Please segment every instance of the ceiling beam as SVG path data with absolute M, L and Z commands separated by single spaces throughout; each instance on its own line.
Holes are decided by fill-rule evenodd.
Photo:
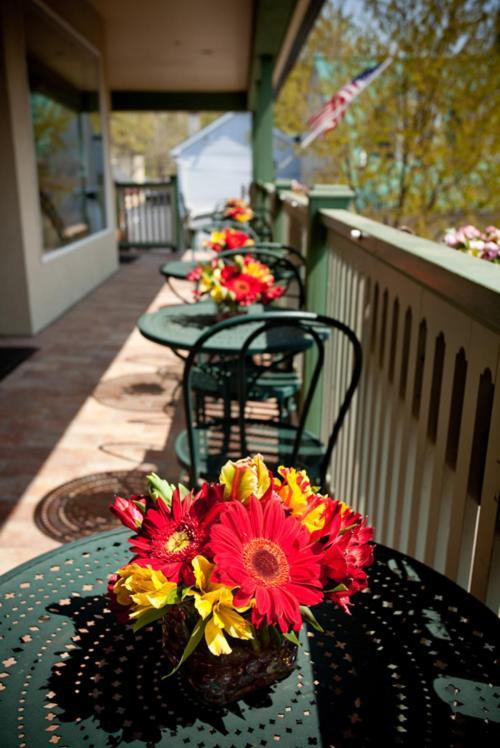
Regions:
M 111 107 L 113 111 L 245 111 L 247 107 L 247 91 L 220 92 L 146 91 L 113 90 L 111 94 Z
M 297 60 L 311 30 L 321 10 L 325 0 L 298 0 L 293 16 L 289 24 L 286 35 L 275 62 L 273 77 L 273 92 L 276 97 Z

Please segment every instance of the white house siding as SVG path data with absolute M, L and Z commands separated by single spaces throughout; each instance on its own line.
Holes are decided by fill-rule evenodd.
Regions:
M 212 211 L 217 204 L 231 196 L 239 197 L 247 194 L 252 177 L 251 138 L 251 113 L 228 113 L 213 122 L 205 128 L 192 136 L 171 151 L 172 157 L 176 160 L 180 187 L 185 207 L 192 217 Z M 275 163 L 278 178 L 300 178 L 300 165 L 294 154 L 291 140 L 281 133 L 275 131 L 274 143 Z

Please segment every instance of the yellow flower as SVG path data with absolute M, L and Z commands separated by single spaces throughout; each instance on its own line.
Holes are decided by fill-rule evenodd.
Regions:
M 274 277 L 271 272 L 269 267 L 263 263 L 257 260 L 250 259 L 246 263 L 244 267 L 244 272 L 260 280 L 265 283 L 271 283 L 274 281 Z
M 224 485 L 224 499 L 241 500 L 244 504 L 252 494 L 259 500 L 270 486 L 270 477 L 269 472 L 264 462 L 263 458 L 259 453 L 252 458 L 241 459 L 235 462 L 229 461 L 222 467 L 219 478 L 219 482 Z
M 275 478 L 275 487 L 279 495 L 283 501 L 291 510 L 293 514 L 298 515 L 302 514 L 307 509 L 308 503 L 308 499 L 314 495 L 309 478 L 305 470 L 297 470 L 294 468 L 287 468 L 281 465 L 278 469 L 279 475 L 284 479 L 284 483 Z
M 314 491 L 306 471 L 280 466 L 277 471 L 284 480 L 283 484 L 277 477 L 274 482 L 274 487 L 283 502 L 311 533 L 323 529 L 325 522 L 324 514 L 326 506 L 326 500 Z
M 188 594 L 195 596 L 194 604 L 203 621 L 208 619 L 205 628 L 205 638 L 208 648 L 214 655 L 229 654 L 232 650 L 225 636 L 225 632 L 232 637 L 247 640 L 253 638 L 252 627 L 250 623 L 238 613 L 249 609 L 249 606 L 242 608 L 234 608 L 232 589 L 222 584 L 212 583 L 210 579 L 214 566 L 204 557 L 199 555 L 194 558 L 192 562 L 197 589 L 190 590 Z
M 160 570 L 154 570 L 149 566 L 143 567 L 136 564 L 129 564 L 118 571 L 119 578 L 113 589 L 118 603 L 132 608 L 129 617 L 134 620 L 152 609 L 159 609 L 170 603 L 178 587 L 176 583 L 168 581 Z
M 225 243 L 225 232 L 223 231 L 212 231 L 210 237 L 210 244 L 224 245 Z

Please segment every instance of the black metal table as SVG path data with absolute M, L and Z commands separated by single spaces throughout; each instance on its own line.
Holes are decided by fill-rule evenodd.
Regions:
M 201 335 L 217 323 L 217 305 L 209 300 L 190 304 L 179 304 L 166 306 L 155 312 L 143 314 L 139 319 L 137 324 L 141 333 L 148 339 L 171 348 L 174 352 L 191 350 Z M 312 346 L 312 338 L 307 332 L 291 327 L 281 327 L 266 331 L 253 340 L 248 350 L 249 355 L 266 353 L 301 352 Z M 241 349 L 242 341 L 250 334 L 252 327 L 256 329 L 261 326 L 261 322 L 251 322 L 243 327 L 239 326 L 225 330 L 212 338 L 203 346 L 206 353 L 224 353 L 237 355 Z M 244 310 L 250 315 L 276 311 L 284 311 L 270 305 L 257 304 L 248 305 Z M 321 328 L 321 336 L 326 338 L 329 334 Z
M 305 633 L 296 671 L 289 678 L 266 691 L 223 709 L 211 709 L 198 704 L 177 678 L 161 680 L 169 667 L 162 654 L 159 626 L 155 624 L 136 635 L 117 625 L 106 604 L 106 577 L 129 559 L 128 531 L 118 530 L 71 543 L 18 567 L 0 579 L 2 630 L 2 665 L 0 675 L 1 746 L 24 748 L 56 745 L 71 748 L 126 745 L 135 746 L 255 747 L 282 745 L 287 748 L 313 746 L 396 746 L 456 748 L 472 745 L 491 746 L 500 744 L 498 650 L 500 623 L 494 614 L 456 585 L 416 561 L 378 545 L 370 576 L 370 590 L 357 596 L 351 617 L 331 604 L 320 605 L 317 614 L 327 633 Z

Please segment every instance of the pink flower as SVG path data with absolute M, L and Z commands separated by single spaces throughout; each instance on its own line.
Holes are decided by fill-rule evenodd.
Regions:
M 452 229 L 447 231 L 444 237 L 444 241 L 447 245 L 448 246 L 452 248 L 456 248 L 458 244 L 457 233 L 456 231 Z
M 114 503 L 110 505 L 111 512 L 117 516 L 124 526 L 128 527 L 133 530 L 136 530 L 142 526 L 146 504 L 146 497 L 142 496 L 132 496 L 128 499 L 115 495 L 114 498 Z
M 485 243 L 483 252 L 482 259 L 492 260 L 496 258 L 500 255 L 500 247 L 494 242 L 490 241 Z
M 480 232 L 475 226 L 471 225 L 467 225 L 461 229 L 465 238 L 470 240 L 477 239 L 481 236 Z
M 201 265 L 199 265 L 189 272 L 187 276 L 187 280 L 193 281 L 197 281 L 200 280 L 202 273 L 203 269 Z

